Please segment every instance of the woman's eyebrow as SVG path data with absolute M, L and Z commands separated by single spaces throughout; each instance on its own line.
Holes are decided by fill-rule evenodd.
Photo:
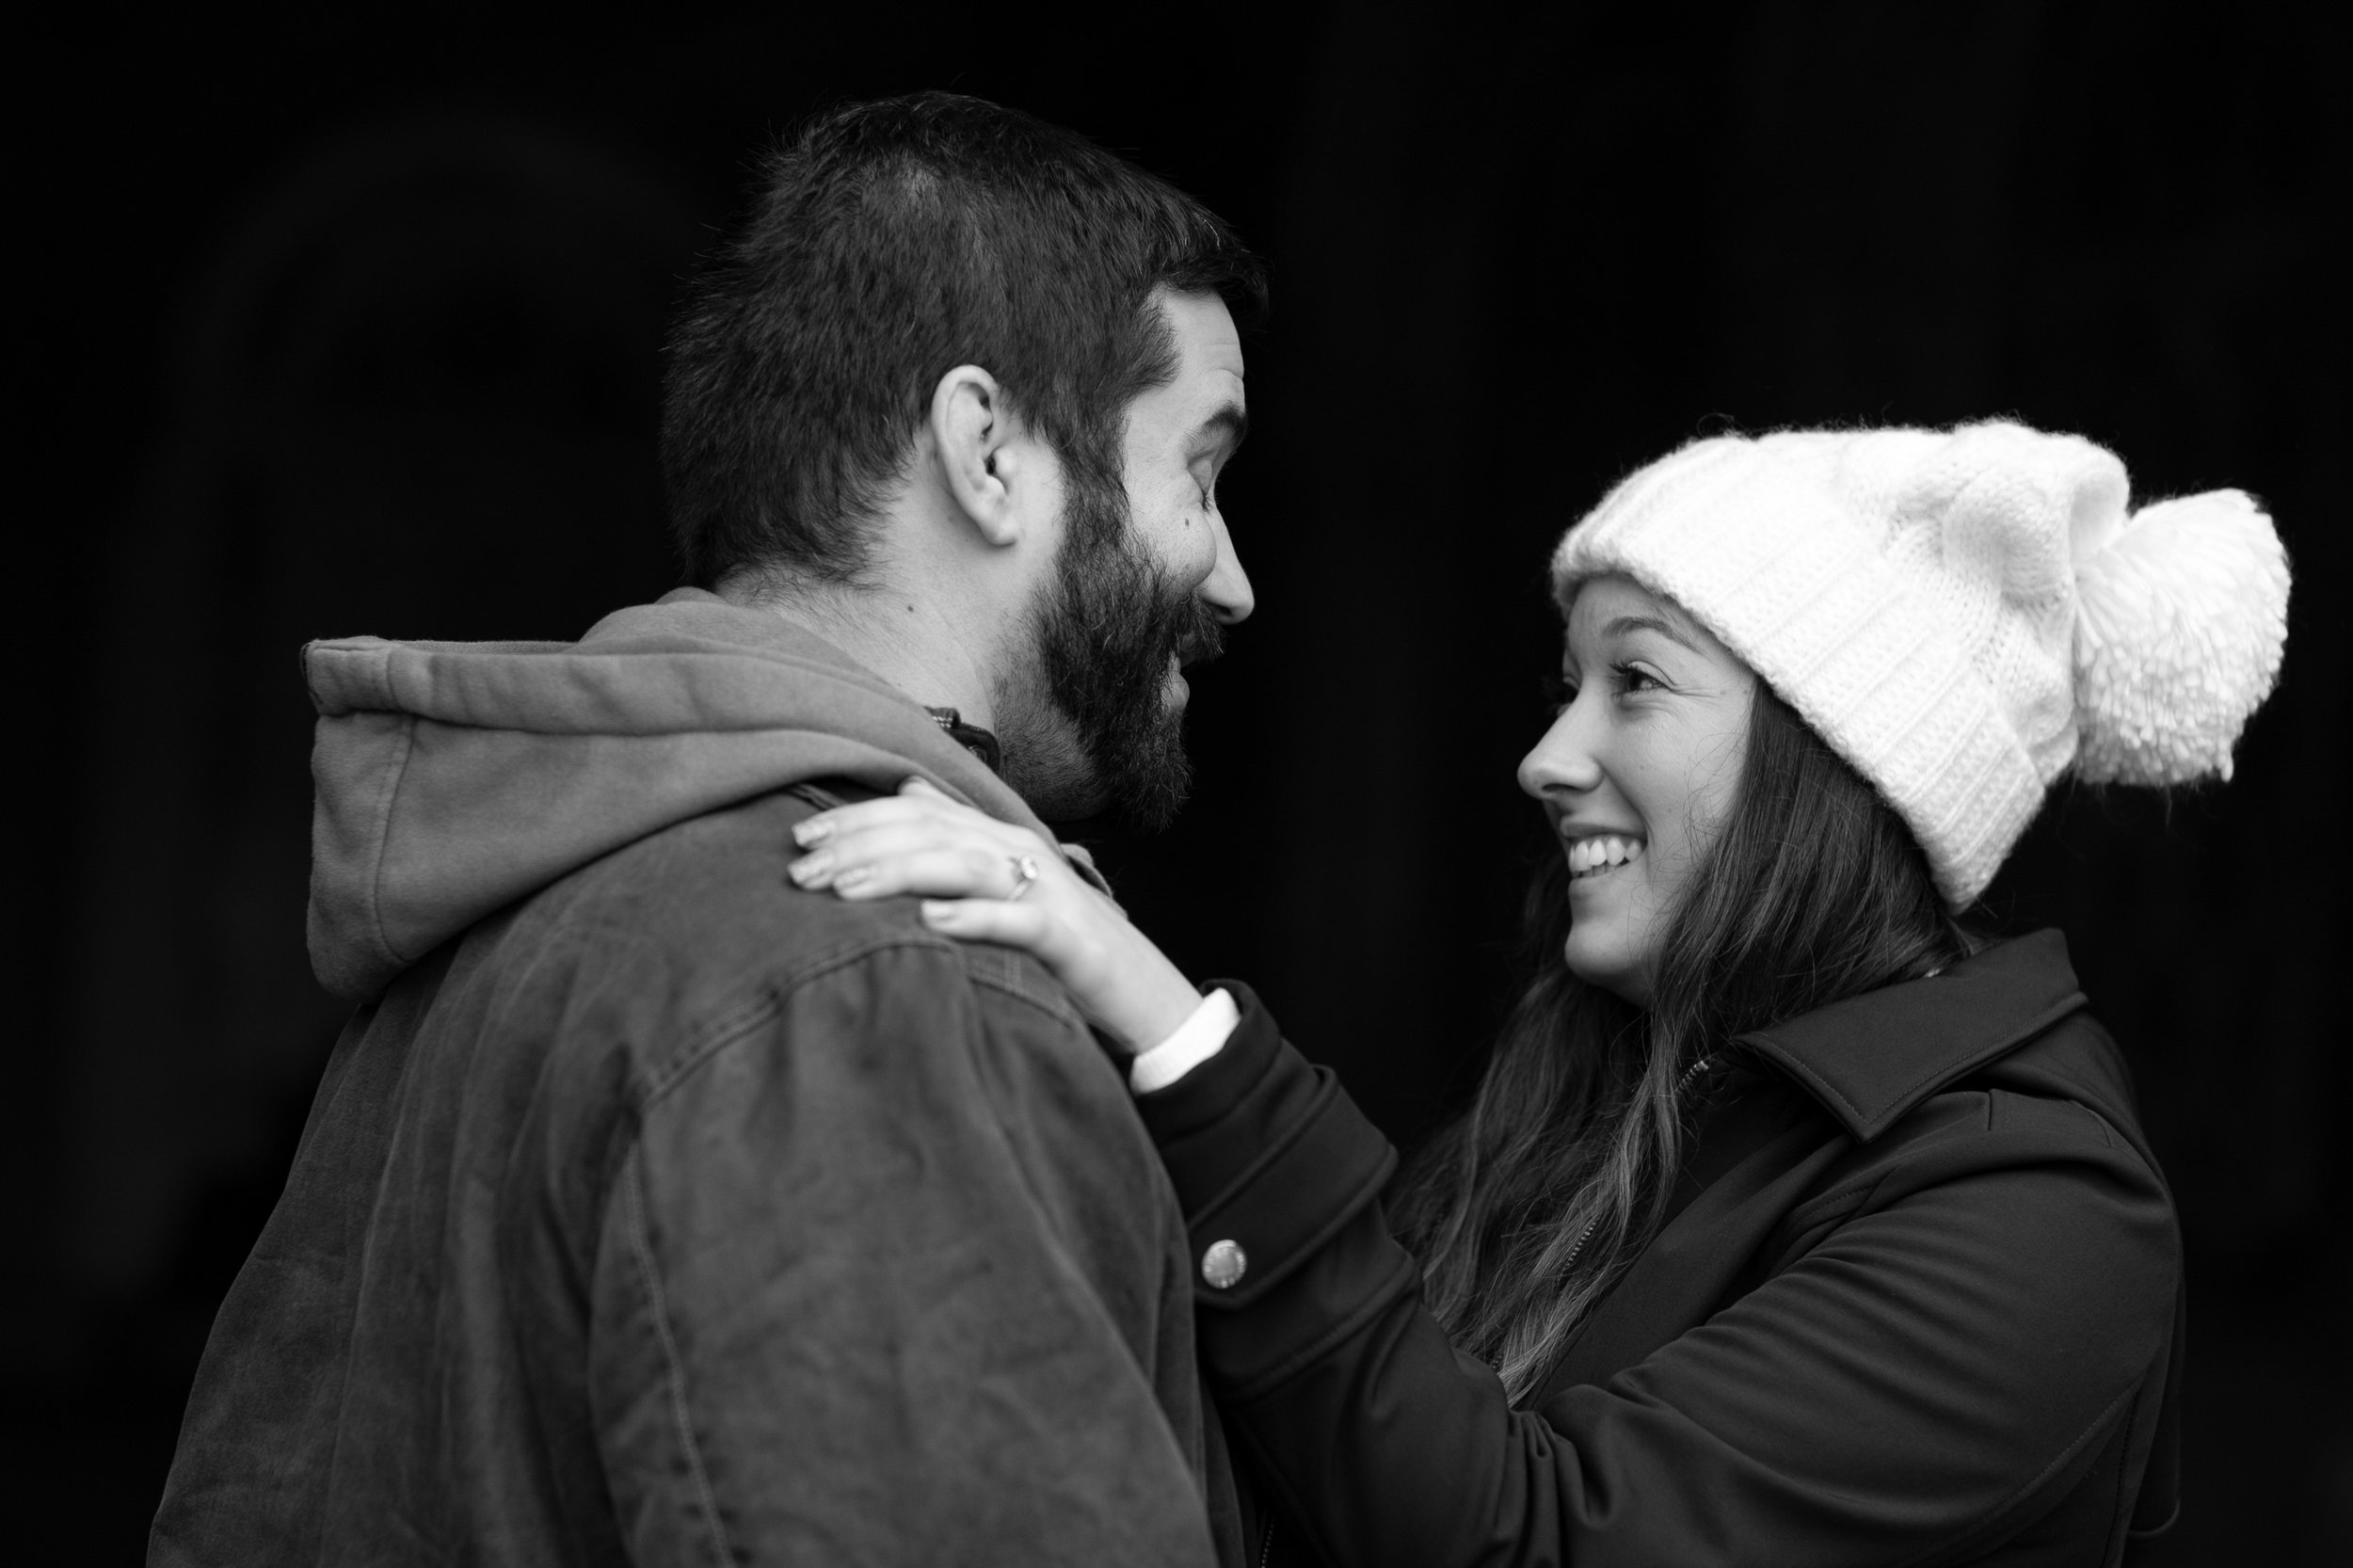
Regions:
M 1648 631 L 1656 632 L 1696 654 L 1703 651 L 1688 633 L 1662 618 L 1639 615 L 1627 615 L 1615 617 L 1603 626 L 1604 636 L 1615 636 L 1637 631 Z

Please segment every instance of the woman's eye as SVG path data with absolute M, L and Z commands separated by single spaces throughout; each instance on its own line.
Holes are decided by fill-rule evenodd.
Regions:
M 1653 690 L 1663 689 L 1664 683 L 1654 674 L 1630 664 L 1614 665 L 1612 672 L 1620 695 L 1627 695 Z

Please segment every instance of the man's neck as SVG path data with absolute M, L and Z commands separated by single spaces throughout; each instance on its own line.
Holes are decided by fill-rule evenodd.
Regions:
M 856 588 L 767 582 L 721 584 L 716 592 L 731 603 L 777 615 L 824 636 L 873 673 L 926 707 L 954 709 L 965 723 L 985 729 L 995 728 L 990 681 L 971 635 L 931 598 L 889 586 Z

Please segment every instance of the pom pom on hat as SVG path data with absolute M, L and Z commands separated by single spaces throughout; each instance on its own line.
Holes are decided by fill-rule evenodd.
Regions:
M 1675 600 L 1742 659 L 1880 792 L 1913 832 L 1949 904 L 1962 907 L 1980 894 L 2041 806 L 2049 785 L 2072 766 L 2087 781 L 2167 786 L 2230 772 L 2233 744 L 2277 679 L 2284 644 L 2289 567 L 2270 520 L 2243 491 L 2223 490 L 2154 504 L 2133 514 L 2123 464 L 2089 440 L 1993 422 L 1951 429 L 1812 430 L 1698 440 L 1630 475 L 1562 537 L 1552 567 L 1563 605 L 1581 579 L 1616 570 Z
M 2276 680 L 2283 651 L 2289 573 L 2284 551 L 2267 518 L 2244 491 L 2221 490 L 2153 504 L 2077 544 L 2074 565 L 2079 601 L 2075 645 L 2076 775 L 2087 781 L 2161 786 L 2231 775 L 2233 744 Z

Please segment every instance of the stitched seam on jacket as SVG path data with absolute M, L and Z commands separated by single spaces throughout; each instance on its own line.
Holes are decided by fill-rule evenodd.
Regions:
M 1001 974 L 967 968 L 965 972 L 970 982 L 1023 1002 L 1060 1024 L 1083 1030 L 1088 1027 L 1064 996 L 1059 1001 L 1026 984 L 1022 969 L 1016 966 L 1008 973 Z
M 338 1473 L 345 1436 L 350 1425 L 351 1392 L 358 1357 L 345 1355 L 337 1384 L 335 1426 L 328 1450 L 327 1472 L 330 1484 Z M 364 1300 L 373 1250 L 362 1244 L 349 1272 L 357 1278 L 337 1281 L 348 1301 Z M 370 1213 L 381 1213 L 385 1192 L 391 1180 L 392 1162 L 387 1160 L 379 1170 L 370 1196 Z M 322 1561 L 327 1526 L 323 1515 L 311 1530 L 313 1563 Z
M 2121 1445 L 2116 1470 L 2115 1501 L 2106 1537 L 2112 1547 L 2104 1554 L 2104 1564 L 2119 1561 L 2130 1532 L 2130 1520 L 2138 1489 L 2131 1485 L 2129 1471 L 2134 1445 L 2132 1436 L 2142 1397 L 2146 1391 L 2145 1383 L 2135 1390 L 2133 1405 L 2126 1415 L 2122 1429 L 2124 1439 Z
M 1893 1173 L 1877 1169 L 1861 1180 L 1807 1200 L 1792 1208 L 1776 1227 L 1774 1233 L 1797 1238 L 1849 1218 Z M 2055 1100 L 2037 1097 L 2038 1103 L 2073 1108 L 2091 1119 L 2106 1152 L 2125 1154 L 2161 1188 L 2162 1179 L 2129 1143 L 2120 1142 L 2106 1118 L 2092 1108 L 2076 1099 Z M 1985 1095 L 1988 1127 L 1959 1135 L 1974 1137 L 1999 1133 L 2002 1129 L 1993 1126 L 1995 1095 L 1990 1091 L 1975 1091 Z
M 1230 1397 L 1242 1401 L 1258 1398 L 1302 1372 L 1356 1333 L 1418 1277 L 1418 1270 L 1409 1256 L 1401 1256 L 1387 1279 L 1369 1294 L 1367 1301 L 1324 1333 L 1249 1382 L 1236 1386 Z
M 1804 1240 L 1849 1219 L 1865 1205 L 1881 1177 L 1876 1175 L 1869 1183 L 1815 1199 L 1791 1210 L 1775 1228 L 1773 1233 L 1789 1238 L 1776 1253 L 1775 1273 L 1787 1267 L 1790 1255 Z
M 2109 1425 L 2120 1405 L 2137 1398 L 2145 1374 L 2131 1386 L 2122 1391 L 2039 1472 L 1991 1509 L 1979 1520 L 1974 1529 L 2001 1515 L 2041 1486 L 2070 1460 L 2089 1440 Z M 1951 1546 L 1949 1541 L 1906 1560 L 1897 1568 L 1929 1560 Z M 1955 1539 L 1967 1541 L 1969 1532 L 1962 1530 Z M 1980 1555 L 1973 1546 L 1973 1556 Z
M 405 968 L 410 960 L 392 946 L 383 922 L 382 885 L 389 844 L 390 821 L 399 785 L 413 756 L 417 717 L 408 714 L 402 724 L 400 760 L 388 773 L 377 801 L 373 826 L 375 859 L 369 885 L 367 918 L 381 952 L 396 965 Z
M 632 1247 L 636 1254 L 664 1368 L 673 1418 L 717 1562 L 725 1568 L 734 1560 L 692 1427 L 682 1363 L 667 1320 L 666 1304 L 650 1244 L 642 1189 L 644 1166 L 641 1155 L 632 1154 L 632 1162 L 637 1169 L 624 1184 Z
M 2104 1146 L 2111 1151 L 2115 1150 L 2119 1145 L 2118 1136 L 2105 1115 L 2078 1099 L 2071 1099 L 2065 1102 L 2091 1119 L 2100 1134 Z M 2137 1161 L 2137 1150 L 2134 1154 Z
M 760 978 L 753 994 L 713 1015 L 709 1021 L 694 1029 L 668 1060 L 648 1076 L 644 1108 L 650 1110 L 710 1058 L 782 1011 L 790 998 L 801 987 L 881 952 L 900 949 L 953 954 L 950 941 L 894 932 L 870 936 L 850 945 L 816 955 L 798 968 Z
M 1007 1127 L 990 1105 L 989 1129 L 1037 1220 L 1040 1236 L 1046 1240 L 1054 1256 L 1068 1270 L 1072 1278 L 1084 1281 L 1088 1274 L 1075 1255 L 1071 1238 L 1036 1185 L 1028 1163 L 1015 1151 Z M 968 1043 L 975 1081 L 985 1104 L 990 1094 L 988 1070 L 983 1065 L 981 1042 L 991 1033 L 988 1017 L 975 1009 L 976 1040 Z M 1060 1024 L 1083 1030 L 1083 1024 L 1050 1008 L 1042 1006 L 1023 992 L 990 984 L 989 988 L 1016 1001 L 1027 1003 Z M 1109 1317 L 1107 1306 L 1091 1285 L 1085 1285 L 1084 1294 L 1105 1311 L 1100 1314 L 1101 1325 L 1117 1336 L 1124 1337 Z M 975 984 L 987 984 L 967 971 Z

